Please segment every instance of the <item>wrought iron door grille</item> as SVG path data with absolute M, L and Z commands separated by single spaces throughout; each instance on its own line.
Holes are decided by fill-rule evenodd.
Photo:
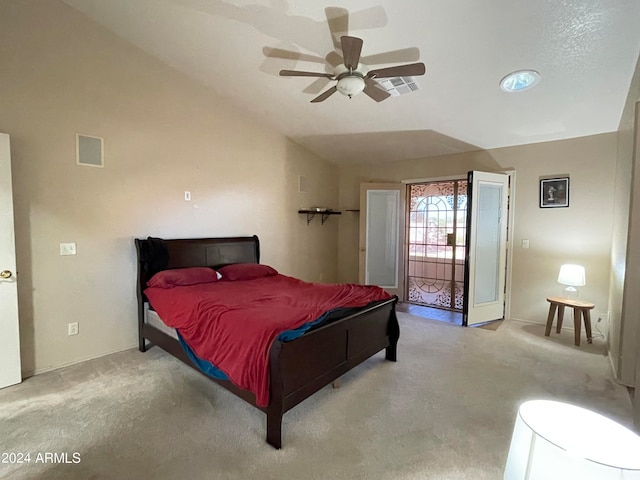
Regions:
M 409 185 L 408 239 L 407 298 L 409 302 L 419 304 L 462 311 L 463 301 L 464 260 L 465 250 L 467 202 L 467 181 L 461 180 L 435 182 Z

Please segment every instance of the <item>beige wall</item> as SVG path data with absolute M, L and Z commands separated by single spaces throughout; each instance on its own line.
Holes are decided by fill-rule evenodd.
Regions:
M 262 260 L 284 273 L 310 280 L 336 280 L 337 222 L 307 224 L 296 209 L 313 204 L 337 205 L 337 169 L 228 104 L 225 100 L 136 49 L 57 1 L 4 0 L 0 7 L 0 130 L 11 135 L 13 167 L 22 359 L 24 372 L 42 371 L 136 345 L 135 272 L 133 237 L 151 235 L 169 238 L 258 234 L 261 240 Z M 75 165 L 75 132 L 105 137 L 105 168 L 94 168 Z M 77 242 L 77 256 L 59 256 L 59 242 Z M 67 322 L 80 321 L 80 335 L 67 337 Z M 309 192 L 298 193 L 298 174 L 309 179 Z M 192 191 L 192 203 L 183 201 L 184 190 Z
M 465 178 L 468 170 L 502 171 L 514 169 L 516 173 L 516 185 L 513 235 L 511 318 L 530 322 L 545 323 L 548 307 L 545 296 L 561 294 L 562 288 L 556 281 L 560 265 L 564 263 L 578 263 L 585 266 L 587 273 L 587 285 L 581 289 L 581 296 L 596 303 L 596 312 L 607 312 L 609 289 L 609 264 L 612 221 L 616 135 L 612 133 L 569 140 L 536 144 L 381 165 L 343 167 L 340 172 L 340 208 L 357 208 L 359 184 L 368 181 L 396 181 L 443 177 L 455 175 Z M 357 218 L 342 216 L 339 245 L 340 279 L 347 282 L 357 279 L 358 259 L 358 233 Z M 540 177 L 570 175 L 570 208 L 539 209 L 539 181 Z M 530 241 L 530 249 L 521 248 L 522 238 Z

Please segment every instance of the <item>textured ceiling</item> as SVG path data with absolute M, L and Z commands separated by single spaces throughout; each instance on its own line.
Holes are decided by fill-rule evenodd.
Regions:
M 380 162 L 563 139 L 617 130 L 640 48 L 640 0 L 562 0 L 508 1 L 383 0 L 376 2 L 350 0 L 345 6 L 318 0 L 64 0 L 68 4 L 160 60 L 205 85 L 319 155 L 337 163 Z M 330 25 L 335 33 L 346 33 L 363 39 L 362 61 L 372 68 L 421 61 L 426 64 L 427 75 L 415 78 L 420 90 L 377 103 L 363 94 L 350 99 L 337 93 L 322 103 L 310 104 L 310 100 L 333 84 L 327 79 L 278 77 L 279 69 L 333 72 L 325 58 L 340 45 L 333 41 Z M 501 92 L 498 83 L 505 74 L 525 67 L 540 71 L 543 80 L 532 90 L 515 94 Z M 296 52 L 287 55 L 278 49 Z

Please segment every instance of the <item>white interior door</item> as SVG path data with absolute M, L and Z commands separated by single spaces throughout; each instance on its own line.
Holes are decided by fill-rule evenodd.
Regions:
M 9 135 L 0 132 L 0 388 L 21 382 L 21 373 L 18 310 L 16 268 L 11 168 L 10 148 Z
M 468 191 L 467 238 L 465 270 L 465 290 L 463 310 L 463 324 L 472 325 L 504 318 L 507 238 L 509 175 L 474 171 L 468 173 Z
M 404 221 L 405 195 L 406 187 L 400 184 L 383 183 L 379 184 L 370 183 L 361 185 L 360 208 L 360 247 L 359 280 L 361 284 L 377 285 L 403 300 L 404 294 Z

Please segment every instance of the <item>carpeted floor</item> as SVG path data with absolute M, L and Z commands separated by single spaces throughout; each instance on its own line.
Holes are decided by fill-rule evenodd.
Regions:
M 397 363 L 385 362 L 381 353 L 343 377 L 340 389 L 325 388 L 284 416 L 282 451 L 265 444 L 265 416 L 156 347 L 144 354 L 133 349 L 31 378 L 21 384 L 0 391 L 0 453 L 31 453 L 30 464 L 0 463 L 0 479 L 352 479 L 397 480 L 412 479 L 501 479 L 517 408 L 522 401 L 534 398 L 550 398 L 577 404 L 609 416 L 631 427 L 631 403 L 627 389 L 613 382 L 602 339 L 575 347 L 570 330 L 544 338 L 544 326 L 505 321 L 496 330 L 458 327 L 400 313 L 401 333 Z M 66 455 L 69 463 L 35 462 L 46 459 L 45 453 Z M 5 454 L 0 460 L 14 461 Z

